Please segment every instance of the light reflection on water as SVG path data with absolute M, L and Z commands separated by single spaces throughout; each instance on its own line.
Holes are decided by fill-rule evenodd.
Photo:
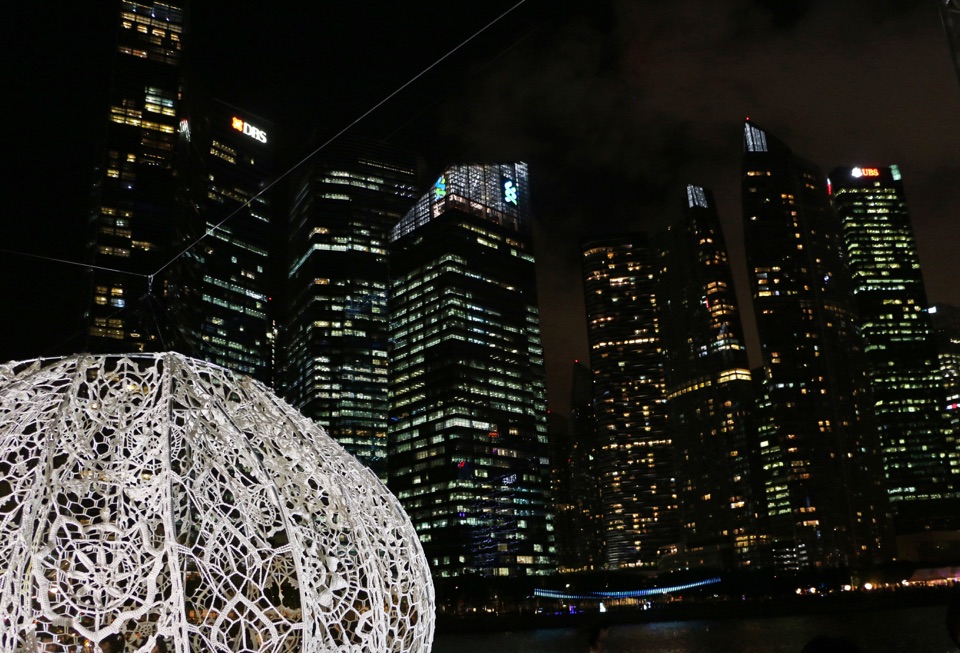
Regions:
M 607 641 L 607 653 L 798 653 L 808 640 L 819 634 L 847 637 L 859 644 L 864 653 L 957 653 L 946 635 L 944 624 L 945 607 L 929 607 L 827 615 L 675 622 L 613 626 Z M 436 637 L 432 653 L 585 653 L 587 649 L 586 633 L 578 629 L 544 629 L 503 633 L 458 635 L 443 634 Z

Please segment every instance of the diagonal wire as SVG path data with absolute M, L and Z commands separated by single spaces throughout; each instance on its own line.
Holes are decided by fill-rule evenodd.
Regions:
M 272 181 L 215 225 L 206 229 L 203 235 L 191 242 L 160 267 L 152 274 L 148 274 L 104 266 L 1 248 L 0 252 L 20 256 L 125 275 L 150 279 L 157 276 L 179 258 L 221 227 L 238 213 L 249 206 L 254 201 L 307 162 L 331 143 L 412 84 L 522 5 L 527 1 L 521 0 L 514 4 L 396 89 L 332 136 Z
M 280 175 L 215 225 L 206 229 L 203 235 L 190 243 L 154 272 L 152 276 L 158 275 L 177 259 L 185 254 L 199 243 L 218 229 L 242 210 L 249 207 L 251 203 L 307 162 L 331 143 L 412 84 L 508 15 L 524 4 L 527 0 L 521 0 L 503 12 L 425 68 L 336 133 Z
M 81 262 L 47 256 L 0 248 L 0 252 L 31 258 L 55 262 L 63 264 L 123 274 L 147 278 L 149 275 L 141 273 L 102 266 Z

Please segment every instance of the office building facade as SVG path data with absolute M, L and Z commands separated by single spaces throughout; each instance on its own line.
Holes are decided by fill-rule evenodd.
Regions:
M 386 481 L 389 332 L 387 295 L 389 274 L 388 244 L 390 231 L 416 199 L 416 157 L 384 144 L 352 136 L 343 136 L 319 152 L 294 182 L 291 200 L 286 277 L 286 306 L 283 333 L 283 395 L 304 414 L 321 424 L 338 442 Z
M 771 475 L 770 488 L 782 488 L 777 509 L 770 513 L 771 534 L 781 543 L 791 541 L 799 566 L 840 566 L 866 563 L 885 558 L 888 544 L 878 444 L 848 273 L 843 258 L 841 229 L 830 204 L 826 179 L 816 167 L 795 156 L 787 146 L 748 120 L 744 126 L 744 150 L 742 162 L 742 196 L 745 244 L 749 278 L 762 356 L 769 435 L 758 443 L 762 458 L 779 463 L 763 471 Z
M 91 301 L 86 315 L 88 326 L 88 347 L 92 352 L 141 351 L 158 347 L 159 322 L 163 320 L 160 299 L 164 292 L 163 279 L 149 279 L 171 255 L 170 243 L 174 241 L 173 223 L 177 210 L 174 154 L 180 118 L 182 87 L 182 62 L 183 12 L 181 3 L 120 1 L 118 38 L 106 132 L 95 174 L 89 223 L 88 259 L 94 266 L 90 271 Z
M 185 99 L 176 156 L 178 176 L 175 259 L 165 271 L 169 346 L 187 354 L 254 377 L 266 383 L 273 383 L 270 270 L 273 259 L 270 252 L 274 215 L 268 184 L 272 182 L 275 130 L 271 122 L 221 101 L 189 96 Z
M 550 503 L 544 372 L 532 246 L 532 218 L 525 163 L 494 165 L 462 165 L 449 168 L 394 228 L 391 235 L 390 335 L 392 347 L 390 382 L 389 483 L 413 522 L 436 577 L 467 575 L 516 577 L 549 573 L 556 568 Z
M 588 242 L 582 246 L 582 265 L 594 396 L 595 464 L 600 492 L 606 568 L 655 568 L 662 556 L 676 554 L 680 537 L 674 471 L 673 445 L 667 427 L 667 409 L 664 382 L 664 359 L 660 337 L 657 293 L 658 259 L 656 247 L 643 233 Z
M 669 428 L 675 455 L 677 496 L 684 548 L 679 558 L 685 568 L 694 565 L 728 568 L 756 563 L 759 555 L 758 508 L 752 487 L 751 444 L 748 417 L 753 405 L 752 383 L 731 268 L 717 210 L 711 191 L 689 184 L 684 193 L 681 217 L 660 238 L 660 263 L 658 293 L 662 346 L 665 354 L 665 387 L 670 420 Z
M 573 367 L 571 397 L 571 413 L 569 417 L 551 413 L 551 420 L 563 426 L 550 433 L 554 474 L 552 490 L 555 510 L 557 561 L 559 573 L 602 570 L 604 563 L 604 551 L 599 492 L 595 467 L 595 429 L 593 415 L 592 374 L 585 364 L 575 360 Z
M 896 165 L 885 167 L 842 167 L 831 171 L 832 200 L 842 224 L 843 238 L 857 308 L 883 457 L 886 490 L 895 516 L 898 535 L 926 530 L 947 519 L 956 512 L 956 504 L 944 504 L 942 500 L 960 498 L 960 477 L 956 476 L 957 443 L 945 418 L 945 397 L 940 363 L 900 170 Z
M 960 307 L 941 303 L 932 305 L 928 311 L 936 340 L 945 396 L 945 411 L 954 430 L 960 428 Z

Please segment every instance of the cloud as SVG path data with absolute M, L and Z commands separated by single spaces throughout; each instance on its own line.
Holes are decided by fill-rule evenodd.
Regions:
M 469 74 L 461 93 L 443 108 L 442 138 L 451 157 L 462 156 L 475 160 L 522 159 L 530 161 L 541 225 L 537 235 L 547 323 L 581 325 L 578 273 L 580 241 L 594 234 L 658 227 L 685 182 L 699 183 L 715 190 L 745 312 L 749 312 L 740 224 L 740 160 L 742 119 L 749 116 L 827 172 L 834 166 L 862 162 L 902 165 L 931 295 L 960 303 L 960 293 L 944 270 L 936 225 L 955 232 L 952 222 L 960 212 L 960 200 L 943 189 L 957 187 L 960 97 L 935 5 L 915 0 L 751 0 L 667 2 L 627 0 L 593 4 L 569 11 L 495 63 Z M 564 351 L 583 358 L 584 350 L 566 328 L 546 326 L 545 339 L 554 365 L 566 365 Z

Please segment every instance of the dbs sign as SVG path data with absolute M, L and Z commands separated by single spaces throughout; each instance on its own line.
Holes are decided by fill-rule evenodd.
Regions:
M 231 122 L 232 128 L 243 133 L 248 136 L 262 143 L 267 143 L 267 136 L 266 132 L 237 117 L 232 117 Z

